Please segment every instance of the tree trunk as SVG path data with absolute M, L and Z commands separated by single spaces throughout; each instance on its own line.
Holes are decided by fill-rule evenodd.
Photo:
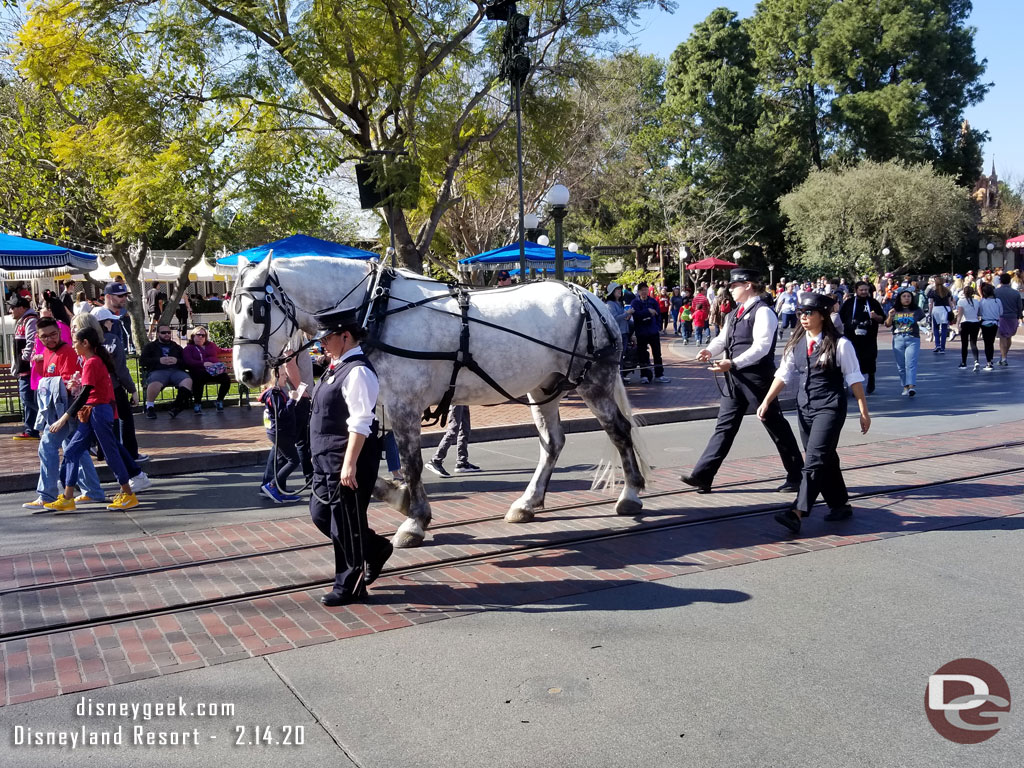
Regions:
M 128 312 L 131 318 L 133 341 L 136 349 L 141 351 L 142 347 L 148 342 L 145 312 L 144 308 L 145 296 L 144 284 L 140 279 L 141 270 L 149 251 L 148 244 L 140 240 L 138 252 L 133 256 L 132 249 L 123 243 L 114 243 L 112 247 L 112 253 L 115 262 L 120 269 L 123 275 L 130 294 L 134 300 L 128 302 Z
M 399 265 L 414 272 L 423 274 L 423 257 L 416 245 L 413 237 L 409 230 L 405 212 L 401 209 L 389 206 L 385 208 L 386 218 L 390 223 L 395 240 L 396 258 Z
M 159 319 L 160 325 L 171 325 L 180 300 L 190 284 L 189 275 L 193 267 L 197 265 L 204 255 L 209 232 L 209 217 L 201 225 L 192 246 L 191 252 L 182 265 L 177 279 L 169 293 L 167 302 Z
M 806 87 L 807 105 L 809 119 L 808 124 L 809 133 L 808 136 L 812 160 L 816 169 L 821 171 L 822 167 L 820 132 L 818 125 L 816 99 L 815 88 L 814 84 L 810 82 Z

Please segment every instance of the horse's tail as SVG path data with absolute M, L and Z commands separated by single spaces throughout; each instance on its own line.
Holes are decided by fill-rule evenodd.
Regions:
M 639 428 L 644 425 L 641 417 L 633 413 L 621 376 L 616 375 L 613 391 L 613 397 L 617 408 L 629 426 L 630 445 L 642 478 L 640 491 L 650 481 L 652 468 L 646 443 Z M 592 482 L 591 490 L 611 490 L 618 481 L 617 472 L 621 467 L 621 457 L 616 453 L 605 456 L 597 465 Z M 614 451 L 614 447 L 608 449 Z

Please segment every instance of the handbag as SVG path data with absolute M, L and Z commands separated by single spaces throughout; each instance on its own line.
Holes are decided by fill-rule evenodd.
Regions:
M 79 410 L 77 414 L 78 420 L 83 423 L 87 423 L 89 420 L 93 406 L 91 405 L 83 405 Z
M 208 365 L 207 370 L 209 374 L 213 376 L 217 376 L 225 373 L 227 369 L 225 363 L 221 362 L 215 362 Z

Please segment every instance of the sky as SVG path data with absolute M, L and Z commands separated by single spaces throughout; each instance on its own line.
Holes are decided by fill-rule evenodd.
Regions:
M 976 28 L 975 45 L 977 58 L 988 60 L 988 68 L 982 81 L 994 83 L 982 103 L 968 108 L 965 115 L 974 128 L 989 132 L 989 142 L 984 146 L 986 174 L 990 172 L 994 156 L 999 178 L 1019 182 L 1024 181 L 1024 126 L 1021 121 L 1024 92 L 1024 60 L 1020 52 L 1020 33 L 1024 25 L 1024 2 L 1020 0 L 974 0 L 974 9 L 969 23 Z M 757 0 L 677 0 L 679 6 L 672 15 L 659 10 L 649 10 L 642 17 L 640 30 L 636 33 L 634 41 L 641 51 L 667 59 L 678 44 L 688 37 L 694 25 L 704 19 L 715 8 L 725 6 L 738 13 L 741 18 L 752 17 Z

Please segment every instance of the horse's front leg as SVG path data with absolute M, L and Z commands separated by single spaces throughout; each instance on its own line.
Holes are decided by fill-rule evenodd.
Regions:
M 407 518 L 398 529 L 393 538 L 393 545 L 398 548 L 408 548 L 421 546 L 431 519 L 431 510 L 422 481 L 423 464 L 421 454 L 421 415 L 406 408 L 391 409 L 392 427 L 398 446 L 408 488 L 408 503 Z
M 540 460 L 530 483 L 522 496 L 513 503 L 504 518 L 506 522 L 515 523 L 531 522 L 537 511 L 543 508 L 545 497 L 552 472 L 565 442 L 565 435 L 560 421 L 559 408 L 561 396 L 549 402 L 541 405 L 531 404 L 531 411 L 540 436 Z M 539 390 L 531 394 L 531 399 L 544 399 L 544 393 Z

